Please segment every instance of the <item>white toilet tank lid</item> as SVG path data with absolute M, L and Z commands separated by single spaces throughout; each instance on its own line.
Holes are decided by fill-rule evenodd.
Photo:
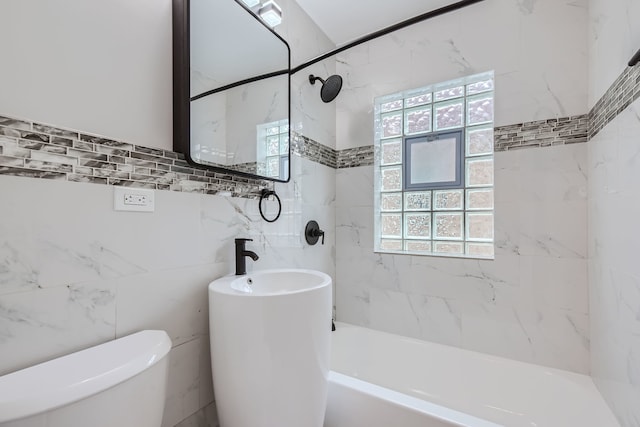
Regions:
M 8 374 L 0 377 L 0 423 L 7 422 L 44 412 L 72 403 L 105 390 L 124 381 L 149 368 L 167 355 L 171 348 L 171 341 L 165 331 L 147 330 L 137 333 Z

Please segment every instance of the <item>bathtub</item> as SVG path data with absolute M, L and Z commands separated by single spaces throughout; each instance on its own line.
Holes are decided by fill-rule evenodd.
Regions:
M 437 344 L 398 336 L 337 322 L 332 337 L 332 353 L 328 400 L 324 427 L 498 427 L 619 427 L 619 424 L 597 390 L 591 378 L 587 376 Z

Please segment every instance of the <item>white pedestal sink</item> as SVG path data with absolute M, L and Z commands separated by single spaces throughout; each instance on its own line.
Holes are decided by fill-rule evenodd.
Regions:
M 329 371 L 332 291 L 331 278 L 323 273 L 310 270 L 284 269 L 260 271 L 242 276 L 227 276 L 212 282 L 209 286 L 211 353 L 216 404 L 222 427 L 322 427 L 327 397 L 327 380 Z

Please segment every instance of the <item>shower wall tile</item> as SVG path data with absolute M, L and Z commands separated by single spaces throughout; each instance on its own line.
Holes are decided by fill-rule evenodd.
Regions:
M 500 152 L 496 153 L 496 208 L 496 257 L 494 261 L 438 257 L 381 254 L 373 252 L 373 168 L 369 166 L 336 170 L 336 228 L 338 236 L 336 272 L 337 319 L 394 333 L 490 353 L 519 360 L 585 373 L 589 372 L 589 339 L 586 244 L 587 165 L 586 144 L 573 144 L 546 148 Z
M 371 328 L 389 331 L 397 331 L 402 330 L 404 335 L 417 336 L 429 336 L 431 341 L 458 347 L 462 346 L 462 330 L 461 313 L 453 307 L 450 302 L 443 298 L 402 292 L 390 290 L 371 289 L 370 293 L 371 315 Z
M 518 233 L 515 239 L 500 242 L 499 249 L 509 251 L 514 246 L 518 248 L 518 254 L 528 256 L 548 256 L 554 258 L 576 258 L 583 259 L 587 257 L 586 235 L 587 225 L 586 202 L 582 200 L 573 202 L 548 202 L 544 209 L 540 209 L 540 203 L 521 203 L 518 210 L 520 218 L 517 222 L 520 226 L 518 230 L 509 230 Z M 567 224 L 572 224 L 568 228 Z
M 587 2 L 541 0 L 525 4 L 501 0 L 479 4 L 411 27 L 339 54 L 337 72 L 346 77 L 342 92 L 337 99 L 337 142 L 338 158 L 336 206 L 337 253 L 336 278 L 338 319 L 400 334 L 584 373 L 589 371 L 589 315 L 587 286 L 587 148 L 588 129 L 586 49 Z M 373 253 L 373 169 L 368 163 L 349 165 L 349 155 L 373 142 L 373 113 L 370 104 L 375 97 L 494 69 L 496 85 L 495 124 L 495 173 L 496 257 L 494 261 L 381 254 Z
M 372 190 L 374 187 L 374 178 L 373 167 L 360 167 L 351 171 L 345 169 L 341 169 L 336 172 L 336 186 L 341 190 L 336 192 L 336 207 L 373 207 L 374 203 L 374 193 Z
M 640 27 L 635 24 L 640 14 L 640 3 L 634 0 L 619 0 L 615 2 L 604 0 L 589 0 L 589 19 L 587 36 L 589 57 L 588 66 L 589 75 L 588 86 L 588 105 L 591 110 L 607 91 L 609 91 L 621 74 L 627 71 L 627 63 L 640 47 Z
M 588 143 L 589 161 L 589 200 L 588 207 L 589 229 L 588 255 L 592 351 L 591 372 L 597 385 L 623 427 L 637 426 L 640 419 L 640 410 L 637 403 L 640 399 L 640 288 L 640 268 L 637 255 L 640 251 L 638 218 L 640 214 L 640 148 L 637 143 L 640 132 L 640 101 L 635 101 L 608 124 Z
M 498 0 L 482 3 L 420 23 L 340 53 L 337 57 L 337 73 L 346 78 L 341 94 L 337 99 L 337 150 L 368 145 L 374 140 L 372 100 L 376 97 L 491 70 L 495 71 L 495 125 L 499 127 L 519 123 L 580 115 L 588 111 L 587 100 L 587 0 L 571 1 L 540 0 L 533 2 L 514 2 L 510 0 Z
M 589 313 L 588 293 L 584 289 L 587 279 L 587 260 L 582 258 L 555 258 L 543 256 L 521 256 L 520 260 L 521 282 L 523 289 L 536 290 L 529 296 L 535 306 L 556 310 L 564 310 L 568 312 Z
M 475 310 L 465 310 L 463 317 L 463 340 L 465 347 L 488 353 L 502 353 L 514 359 L 581 373 L 589 373 L 589 322 L 587 314 L 549 310 L 530 309 L 529 307 L 518 307 L 514 309 L 508 309 L 492 306 L 482 306 Z M 486 331 L 492 329 L 494 333 L 486 336 Z
M 327 104 L 321 101 L 320 94 L 320 84 L 310 85 L 308 76 L 312 74 L 325 78 L 336 73 L 336 59 L 332 57 L 315 64 L 296 73 L 291 76 L 291 129 L 313 140 L 318 141 L 330 148 L 335 149 L 335 143 L 336 135 L 335 131 L 336 113 L 335 101 Z M 291 49 L 291 64 L 292 68 L 332 50 L 336 47 L 303 10 L 295 0 L 283 0 L 280 4 L 286 16 L 282 24 L 276 27 L 275 31 L 286 39 Z
M 588 90 L 591 122 L 588 149 L 589 164 L 588 245 L 589 286 L 591 335 L 591 373 L 598 388 L 623 427 L 634 427 L 640 425 L 640 373 L 640 269 L 637 255 L 639 250 L 637 218 L 640 211 L 640 172 L 638 139 L 640 132 L 640 66 L 628 67 L 627 63 L 640 47 L 640 27 L 635 24 L 640 18 L 640 3 L 634 0 L 611 2 L 604 0 L 589 0 L 589 83 Z
M 336 73 L 335 59 L 331 58 L 313 65 L 291 76 L 291 129 L 297 133 L 302 134 L 315 141 L 319 141 L 328 148 L 336 149 L 336 102 L 322 103 L 320 96 L 320 84 L 310 85 L 308 75 L 313 74 L 325 78 Z M 335 46 L 329 46 L 322 53 L 332 50 Z M 292 63 L 293 67 L 298 63 Z

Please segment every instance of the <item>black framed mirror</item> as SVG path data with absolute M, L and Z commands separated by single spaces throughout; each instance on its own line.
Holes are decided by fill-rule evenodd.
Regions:
M 174 124 L 174 150 L 185 155 L 187 162 L 195 167 L 255 178 L 283 182 L 290 180 L 290 50 L 288 44 L 238 0 L 173 0 Z

